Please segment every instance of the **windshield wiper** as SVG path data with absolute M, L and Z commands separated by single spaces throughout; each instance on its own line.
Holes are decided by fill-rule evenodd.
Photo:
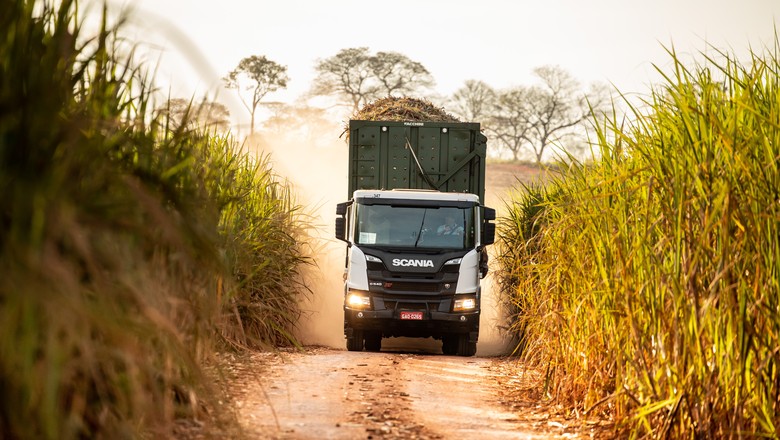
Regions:
M 425 221 L 425 217 L 427 213 L 427 209 L 424 209 L 420 227 L 418 233 L 417 237 L 414 244 L 414 247 L 417 248 L 423 232 L 423 229 Z

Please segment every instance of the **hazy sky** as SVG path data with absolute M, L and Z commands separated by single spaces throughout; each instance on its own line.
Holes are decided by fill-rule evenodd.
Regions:
M 647 92 L 646 84 L 656 78 L 651 64 L 669 65 L 663 46 L 674 46 L 679 53 L 693 55 L 707 49 L 707 44 L 745 55 L 749 46 L 759 49 L 774 44 L 774 22 L 780 15 L 780 0 L 475 0 L 395 0 L 386 2 L 362 0 L 195 1 L 191 0 L 136 0 L 123 3 L 138 10 L 132 26 L 139 31 L 136 38 L 165 48 L 157 82 L 165 83 L 172 78 L 175 95 L 204 94 L 209 86 L 219 86 L 219 78 L 235 67 L 244 56 L 263 55 L 287 67 L 290 80 L 287 92 L 269 95 L 266 99 L 292 101 L 308 88 L 316 60 L 334 55 L 343 48 L 367 46 L 372 51 L 397 51 L 422 64 L 433 74 L 439 94 L 449 95 L 469 79 L 482 80 L 496 88 L 532 83 L 531 69 L 546 64 L 558 64 L 583 82 L 602 81 L 613 83 L 623 92 Z

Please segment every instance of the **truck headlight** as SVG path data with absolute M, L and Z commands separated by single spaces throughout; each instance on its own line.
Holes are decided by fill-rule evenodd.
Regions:
M 464 297 L 455 299 L 453 307 L 453 312 L 471 311 L 476 309 L 476 298 L 473 296 L 468 296 Z
M 367 292 L 356 290 L 349 290 L 347 295 L 346 302 L 347 306 L 354 309 L 366 309 L 370 307 L 371 303 L 370 298 L 367 294 Z

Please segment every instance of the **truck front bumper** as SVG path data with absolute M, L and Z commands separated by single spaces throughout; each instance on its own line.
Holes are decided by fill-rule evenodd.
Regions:
M 431 310 L 421 311 L 424 318 L 419 320 L 407 319 L 401 319 L 401 313 L 407 310 L 360 310 L 345 308 L 345 333 L 354 328 L 365 331 L 379 332 L 385 337 L 433 337 L 438 339 L 445 335 L 471 333 L 475 343 L 478 334 L 479 324 L 479 311 L 464 313 L 443 312 Z

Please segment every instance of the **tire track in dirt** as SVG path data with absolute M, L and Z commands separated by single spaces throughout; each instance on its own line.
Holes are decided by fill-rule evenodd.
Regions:
M 256 439 L 398 439 L 427 440 L 457 438 L 582 438 L 569 429 L 558 429 L 544 418 L 531 418 L 520 415 L 503 400 L 494 364 L 502 361 L 492 358 L 443 356 L 439 354 L 350 352 L 321 348 L 308 348 L 306 353 L 292 352 L 277 354 L 259 353 L 233 367 L 234 374 L 228 378 L 232 405 L 246 437 Z
M 409 412 L 411 397 L 398 387 L 398 366 L 404 362 L 404 355 L 377 353 L 352 353 L 323 349 L 313 349 L 306 353 L 287 353 L 272 357 L 259 354 L 255 356 L 256 370 L 246 365 L 232 378 L 233 404 L 238 413 L 238 418 L 248 438 L 277 439 L 309 439 L 318 438 L 337 439 L 415 439 L 424 440 L 441 438 L 414 421 Z
M 415 415 L 411 410 L 414 398 L 400 386 L 401 382 L 402 365 L 407 361 L 409 355 L 389 355 L 374 353 L 367 356 L 381 357 L 382 361 L 373 368 L 368 368 L 370 363 L 366 362 L 356 364 L 355 372 L 349 374 L 354 381 L 350 381 L 350 385 L 358 385 L 354 391 L 348 393 L 348 399 L 356 399 L 363 408 L 353 412 L 351 420 L 355 423 L 362 424 L 365 428 L 368 438 L 395 439 L 417 439 L 421 440 L 436 439 L 441 439 L 441 436 L 431 431 L 422 424 L 417 422 Z
M 429 429 L 451 438 L 480 438 L 501 439 L 505 438 L 542 439 L 554 438 L 553 433 L 529 429 L 518 421 L 518 417 L 509 408 L 505 408 L 500 401 L 496 383 L 490 371 L 491 359 L 485 358 L 457 358 L 446 356 L 413 356 L 403 365 L 401 373 L 407 390 L 412 397 L 414 418 Z

